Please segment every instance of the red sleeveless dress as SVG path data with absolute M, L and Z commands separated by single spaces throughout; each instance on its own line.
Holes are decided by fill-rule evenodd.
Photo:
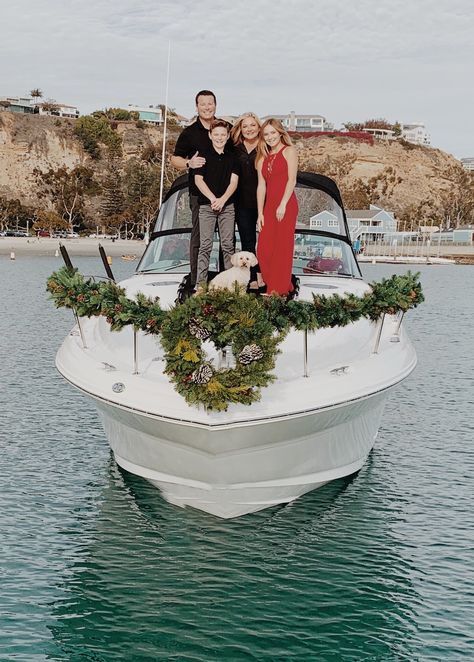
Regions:
M 264 207 L 264 225 L 259 234 L 257 250 L 257 255 L 261 272 L 269 294 L 275 292 L 281 295 L 285 295 L 293 289 L 291 280 L 294 246 L 294 233 L 298 212 L 298 205 L 295 193 L 293 192 L 287 204 L 285 215 L 280 222 L 276 217 L 276 211 L 281 202 L 288 180 L 288 164 L 283 154 L 285 147 L 275 154 L 269 154 L 264 160 L 262 166 L 262 174 L 266 182 L 266 195 Z

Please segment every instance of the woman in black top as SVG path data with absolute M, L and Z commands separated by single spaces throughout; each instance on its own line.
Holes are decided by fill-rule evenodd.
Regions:
M 258 182 L 258 177 L 255 164 L 256 152 L 261 124 L 259 117 L 250 111 L 240 116 L 236 121 L 231 132 L 231 137 L 240 168 L 238 187 L 235 196 L 235 214 L 241 242 L 241 250 L 256 254 L 256 227 L 258 214 L 256 193 Z M 251 268 L 251 278 L 250 291 L 255 291 L 257 287 L 264 291 L 264 283 L 258 268 Z
M 257 204 L 256 194 L 258 179 L 255 165 L 256 151 L 261 123 L 258 117 L 253 113 L 249 112 L 242 115 L 236 121 L 231 132 L 231 137 L 235 147 L 235 153 L 238 159 L 240 168 L 239 183 L 235 198 L 236 221 L 240 236 L 243 251 L 256 252 L 256 236 Z

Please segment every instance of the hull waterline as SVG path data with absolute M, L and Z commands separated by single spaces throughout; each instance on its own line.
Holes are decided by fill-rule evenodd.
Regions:
M 222 518 L 233 518 L 279 504 L 291 502 L 300 496 L 331 481 L 357 472 L 363 465 L 374 444 L 388 391 L 384 391 L 361 400 L 307 414 L 248 425 L 226 427 L 213 431 L 187 424 L 170 423 L 121 409 L 103 402 L 96 402 L 106 434 L 118 465 L 127 471 L 144 478 L 157 487 L 167 501 L 181 507 L 190 506 Z

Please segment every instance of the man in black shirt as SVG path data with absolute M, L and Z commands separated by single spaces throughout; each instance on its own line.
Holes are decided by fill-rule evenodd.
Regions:
M 174 154 L 171 158 L 171 164 L 178 169 L 189 169 L 189 187 L 190 205 L 192 213 L 192 229 L 190 243 L 190 259 L 191 285 L 196 285 L 197 263 L 200 242 L 199 237 L 199 205 L 198 198 L 199 192 L 194 181 L 194 169 L 202 167 L 206 161 L 203 155 L 210 149 L 212 145 L 209 135 L 210 123 L 215 119 L 216 99 L 214 93 L 208 90 L 202 90 L 196 94 L 196 108 L 198 117 L 194 123 L 184 129 L 177 140 Z

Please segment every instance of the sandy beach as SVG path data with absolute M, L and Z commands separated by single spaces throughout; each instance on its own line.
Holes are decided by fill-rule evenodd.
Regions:
M 108 256 L 117 257 L 124 255 L 133 256 L 138 260 L 145 250 L 145 242 L 136 240 L 119 240 L 83 238 L 73 239 L 38 238 L 8 237 L 0 237 L 0 255 L 9 257 L 12 252 L 18 257 L 31 255 L 42 256 L 54 256 L 61 242 L 66 247 L 70 256 L 99 256 L 99 243 L 103 246 Z
M 59 247 L 60 242 L 66 247 L 70 256 L 99 256 L 98 244 L 103 246 L 107 255 L 112 257 L 133 256 L 139 260 L 145 249 L 145 241 L 129 240 L 119 240 L 83 238 L 73 239 L 35 238 L 11 237 L 0 237 L 0 255 L 9 258 L 13 251 L 15 258 L 31 255 L 40 256 L 54 256 Z M 474 264 L 474 246 L 470 245 L 456 246 L 440 246 L 439 251 L 437 246 L 430 251 L 431 256 L 438 256 L 452 259 L 461 264 Z M 381 250 L 381 246 L 372 246 L 367 249 L 366 257 L 376 254 Z M 385 254 L 390 256 L 392 249 L 387 247 Z M 426 247 L 423 254 L 426 258 Z

